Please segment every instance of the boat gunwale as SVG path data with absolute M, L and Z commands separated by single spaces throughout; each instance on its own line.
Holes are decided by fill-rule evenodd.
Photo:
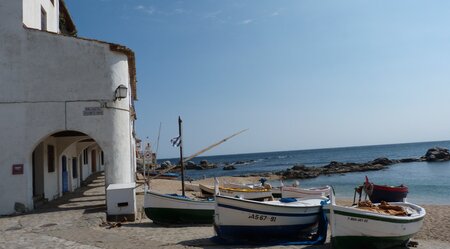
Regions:
M 408 193 L 409 191 L 408 187 L 406 186 L 397 186 L 379 185 L 373 184 L 373 189 L 387 191 L 391 192 L 395 192 Z
M 227 196 L 221 195 L 217 195 L 216 198 L 216 202 L 219 206 L 219 199 L 222 198 L 230 200 L 235 202 L 239 202 L 240 201 L 248 203 L 257 204 L 261 206 L 265 206 L 289 208 L 293 209 L 296 208 L 312 208 L 321 207 L 321 204 L 318 204 L 306 206 L 302 206 L 284 205 L 279 205 L 268 202 L 263 202 L 246 199 L 242 199 L 234 197 Z M 329 198 L 321 197 L 317 197 L 311 198 L 308 197 L 304 198 L 299 198 L 298 197 L 299 201 L 303 201 L 301 199 L 309 200 L 310 199 L 319 199 L 323 201 L 329 200 L 327 199 Z
M 318 210 L 314 212 L 298 213 L 292 213 L 286 212 L 282 213 L 278 212 L 272 212 L 263 210 L 251 209 L 243 207 L 239 207 L 225 204 L 219 204 L 218 202 L 217 206 L 219 207 L 231 209 L 252 213 L 257 213 L 266 215 L 277 216 L 299 217 L 316 216 L 320 214 L 320 211 Z M 303 207 L 306 208 L 313 208 L 311 207 Z M 283 208 L 285 206 L 278 206 Z

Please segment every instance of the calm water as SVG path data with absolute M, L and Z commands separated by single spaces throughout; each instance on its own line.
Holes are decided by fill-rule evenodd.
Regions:
M 310 166 L 322 166 L 327 164 L 331 161 L 348 162 L 356 162 L 360 163 L 370 161 L 378 157 L 387 157 L 391 159 L 399 159 L 412 157 L 417 158 L 424 155 L 429 148 L 436 146 L 450 148 L 450 141 L 442 141 L 438 142 L 431 142 L 387 145 L 352 147 L 343 148 L 308 150 L 229 155 L 204 157 L 199 157 L 192 161 L 198 163 L 201 159 L 219 165 L 218 169 L 204 170 L 186 170 L 186 176 L 195 179 L 217 176 L 232 176 L 268 172 L 274 172 L 287 169 L 298 163 Z M 421 163 L 408 163 L 396 164 L 385 170 L 353 173 L 349 173 L 342 175 L 322 176 L 313 179 L 301 180 L 300 184 L 305 187 L 325 185 L 332 185 L 335 189 L 337 197 L 353 198 L 353 188 L 363 182 L 366 174 L 372 182 L 379 184 L 388 184 L 393 185 L 406 184 L 409 188 L 408 200 L 420 204 L 450 204 L 450 162 L 436 163 L 419 162 Z M 235 165 L 236 170 L 228 171 L 221 170 L 224 164 L 239 161 L 250 161 L 254 161 L 244 165 Z M 273 186 L 280 183 L 272 182 Z M 172 158 L 172 163 L 178 160 Z M 288 184 L 295 180 L 287 181 Z

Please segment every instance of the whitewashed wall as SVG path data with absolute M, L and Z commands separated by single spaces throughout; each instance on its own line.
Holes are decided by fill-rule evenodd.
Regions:
M 51 32 L 55 32 L 55 33 L 59 32 L 59 0 L 54 0 L 54 4 L 49 0 L 23 0 L 23 22 L 27 27 L 37 29 L 41 29 L 41 8 L 43 8 L 47 14 L 47 30 Z M 13 0 L 16 1 L 21 1 L 19 0 Z
M 59 190 L 62 189 L 58 186 L 60 185 L 59 176 L 61 172 L 58 166 L 59 164 L 59 159 L 56 154 L 56 142 L 54 138 L 48 138 L 44 143 L 44 149 L 43 147 L 44 154 L 44 186 L 45 196 L 48 200 L 52 200 L 59 196 Z M 55 164 L 55 169 L 53 172 L 49 172 L 48 169 L 48 161 L 51 159 L 47 157 L 48 144 L 54 146 L 55 150 L 54 160 Z M 31 167 L 30 170 L 28 171 L 31 171 Z
M 111 51 L 108 44 L 90 41 L 23 28 L 22 19 L 22 1 L 0 1 L 0 64 L 0 84 L 3 88 L 0 92 L 0 115 L 5 118 L 0 119 L 0 130 L 5 131 L 0 133 L 0 163 L 0 215 L 14 212 L 14 202 L 24 203 L 28 209 L 32 209 L 32 153 L 38 144 L 53 133 L 66 130 L 73 130 L 83 132 L 95 140 L 103 150 L 105 155 L 105 164 L 106 184 L 115 183 L 129 183 L 133 182 L 132 171 L 133 166 L 132 137 L 130 126 L 129 99 L 113 102 L 114 90 L 123 83 L 130 90 L 127 57 L 123 54 Z M 83 116 L 86 107 L 101 107 L 106 103 L 101 116 Z M 24 175 L 12 175 L 11 171 L 12 164 L 24 164 Z M 57 185 L 52 181 L 44 187 L 51 193 L 50 189 L 58 189 L 58 180 Z M 51 175 L 47 175 L 45 179 L 53 179 Z M 59 174 L 58 168 L 54 174 Z

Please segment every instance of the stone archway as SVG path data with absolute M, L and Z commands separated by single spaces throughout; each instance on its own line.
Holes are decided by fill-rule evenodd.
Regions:
M 49 201 L 61 196 L 66 192 L 70 192 L 81 186 L 82 181 L 86 179 L 92 172 L 92 163 L 96 161 L 99 156 L 97 153 L 102 150 L 99 144 L 90 136 L 82 132 L 70 130 L 66 130 L 53 133 L 43 138 L 34 149 L 32 155 L 32 180 L 33 204 L 35 207 L 47 201 Z

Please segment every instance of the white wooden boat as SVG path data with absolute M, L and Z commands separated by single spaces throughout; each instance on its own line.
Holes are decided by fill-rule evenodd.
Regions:
M 281 194 L 282 198 L 298 198 L 311 197 L 320 196 L 327 197 L 329 196 L 331 192 L 331 187 L 329 186 L 317 187 L 308 188 L 304 188 L 289 186 L 282 186 L 281 189 Z
M 153 191 L 147 190 L 144 197 L 144 210 L 148 218 L 152 220 L 154 223 L 167 224 L 209 224 L 213 223 L 215 204 L 214 200 L 204 200 L 192 199 L 187 197 L 174 194 L 161 194 Z
M 280 239 L 297 241 L 301 238 L 309 236 L 313 231 L 317 229 L 321 207 L 321 202 L 329 199 L 320 197 L 315 198 L 295 199 L 289 199 L 290 202 L 284 202 L 285 199 L 274 201 L 265 201 L 261 202 L 220 195 L 217 195 L 214 222 L 214 227 L 219 238 L 229 241 L 254 241 Z
M 256 189 L 248 188 L 232 188 L 220 186 L 219 191 L 220 195 L 227 196 L 236 197 L 236 196 L 251 200 L 263 200 L 268 198 L 272 198 L 272 194 L 271 189 L 261 188 Z M 214 195 L 215 191 L 213 186 L 203 185 L 204 184 L 199 184 L 201 191 L 204 195 Z
M 336 205 L 332 196 L 331 204 L 324 206 L 324 210 L 327 214 L 330 223 L 332 247 L 335 249 L 370 248 L 382 249 L 405 245 L 409 240 L 413 236 L 421 229 L 426 212 L 424 208 L 411 203 L 401 202 L 390 203 L 391 205 L 400 206 L 407 212 L 408 216 L 395 216 L 388 214 L 377 213 L 372 211 L 358 208 L 355 206 L 349 207 Z
M 199 185 L 199 184 L 185 182 L 185 189 L 186 191 L 201 192 Z

